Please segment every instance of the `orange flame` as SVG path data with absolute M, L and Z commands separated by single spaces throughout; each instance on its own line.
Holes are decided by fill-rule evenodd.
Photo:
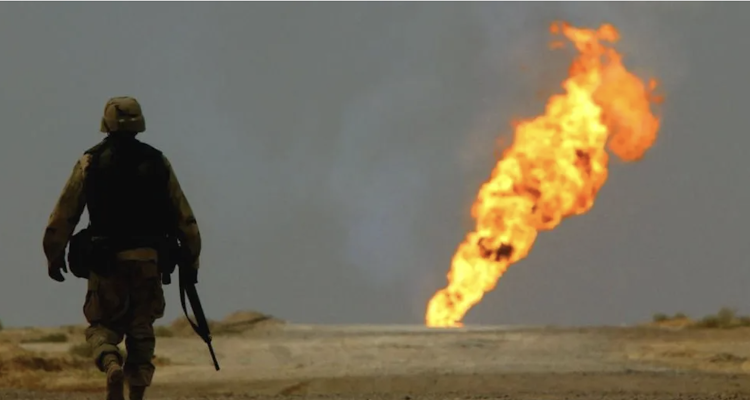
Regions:
M 550 30 L 552 34 L 561 34 L 575 45 L 578 53 L 563 84 L 564 93 L 549 98 L 544 115 L 519 122 L 515 127 L 513 144 L 503 152 L 503 157 L 496 165 L 489 180 L 481 187 L 471 211 L 476 223 L 476 229 L 468 234 L 453 257 L 447 287 L 438 291 L 429 302 L 426 314 L 426 325 L 436 327 L 460 327 L 464 315 L 490 291 L 510 265 L 526 257 L 532 248 L 538 232 L 555 228 L 564 218 L 585 213 L 593 207 L 595 197 L 607 178 L 608 155 L 604 146 L 624 161 L 638 161 L 655 142 L 660 120 L 651 113 L 649 106 L 662 100 L 653 94 L 657 81 L 652 80 L 645 84 L 623 66 L 621 55 L 603 42 L 615 43 L 620 35 L 614 26 L 605 23 L 597 30 L 574 27 L 566 23 L 553 23 Z

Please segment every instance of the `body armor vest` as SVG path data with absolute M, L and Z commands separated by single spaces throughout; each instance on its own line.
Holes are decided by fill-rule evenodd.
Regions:
M 107 238 L 117 247 L 121 249 L 158 245 L 157 241 L 168 233 L 172 215 L 169 203 L 168 183 L 169 175 L 160 151 L 131 137 L 122 138 L 111 136 L 85 152 L 91 155 L 84 186 L 92 236 Z

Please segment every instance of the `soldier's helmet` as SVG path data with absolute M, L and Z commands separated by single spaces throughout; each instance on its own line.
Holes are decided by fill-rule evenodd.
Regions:
M 140 104 L 135 98 L 127 96 L 109 98 L 105 106 L 103 116 L 101 120 L 100 131 L 104 133 L 121 132 L 131 132 L 136 133 L 145 131 L 145 122 Z

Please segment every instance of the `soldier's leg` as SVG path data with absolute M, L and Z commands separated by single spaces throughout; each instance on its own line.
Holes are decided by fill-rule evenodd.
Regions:
M 123 340 L 123 335 L 128 325 L 123 318 L 127 312 L 129 300 L 127 278 L 120 275 L 104 277 L 92 272 L 88 280 L 88 288 L 83 307 L 83 313 L 89 325 L 85 332 L 86 340 L 91 347 L 94 360 L 98 368 L 103 371 L 106 366 L 103 362 L 104 356 L 109 355 L 110 360 L 114 357 L 119 359 L 120 352 L 117 345 Z
M 118 345 L 122 341 L 125 328 L 122 319 L 127 310 L 128 299 L 127 290 L 127 281 L 119 276 L 102 277 L 92 272 L 88 281 L 88 289 L 83 309 L 84 314 L 90 326 L 85 331 L 86 340 L 90 347 L 95 364 L 102 371 L 107 373 L 107 398 L 111 400 L 118 400 L 123 399 L 123 376 L 122 361 Z
M 119 350 L 118 345 L 123 339 L 122 333 L 99 324 L 92 324 L 85 331 L 86 340 L 91 349 L 94 362 L 100 371 L 106 372 L 107 380 L 107 400 L 124 400 L 123 385 L 124 372 L 122 367 L 123 361 Z
M 152 324 L 140 324 L 132 327 L 126 335 L 125 344 L 127 351 L 124 370 L 129 386 L 131 400 L 141 400 L 147 387 L 151 385 L 155 369 L 153 362 L 155 347 L 155 338 Z
M 131 400 L 141 400 L 147 387 L 151 385 L 155 369 L 153 362 L 155 347 L 154 322 L 163 316 L 165 302 L 159 274 L 155 262 L 138 261 L 134 262 L 133 269 L 139 272 L 134 274 L 131 288 L 131 319 L 125 337 L 125 345 L 127 350 L 124 371 L 129 384 Z
M 99 368 L 99 370 L 105 372 L 109 362 L 115 361 L 122 364 L 121 354 L 118 346 L 123 339 L 123 334 L 100 324 L 91 324 L 85 331 L 86 341 L 90 347 L 95 365 Z

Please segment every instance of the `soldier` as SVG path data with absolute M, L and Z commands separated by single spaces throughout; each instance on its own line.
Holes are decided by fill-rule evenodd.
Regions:
M 172 232 L 181 242 L 185 264 L 195 268 L 187 268 L 186 280 L 196 283 L 201 247 L 201 238 L 196 220 L 168 159 L 158 150 L 136 139 L 138 133 L 145 131 L 145 123 L 140 104 L 133 97 L 113 97 L 106 103 L 100 129 L 106 136 L 104 140 L 85 152 L 77 162 L 51 214 L 43 239 L 43 247 L 48 263 L 48 276 L 59 283 L 65 280 L 62 271 L 67 272 L 65 250 L 85 206 L 88 211 L 95 265 L 88 276 L 88 287 L 83 307 L 83 313 L 89 325 L 85 333 L 86 341 L 91 347 L 95 364 L 107 376 L 107 400 L 124 400 L 124 381 L 128 382 L 130 400 L 142 400 L 156 370 L 152 362 L 155 348 L 154 322 L 164 315 L 165 302 L 158 264 L 159 249 L 166 235 Z M 124 360 L 118 347 L 124 338 L 127 355 Z

